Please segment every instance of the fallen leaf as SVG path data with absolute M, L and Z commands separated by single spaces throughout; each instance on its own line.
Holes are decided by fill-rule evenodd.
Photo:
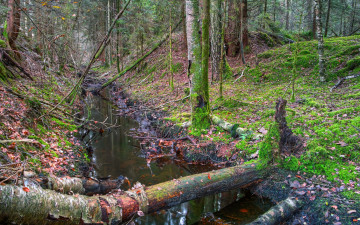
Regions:
M 309 198 L 311 202 L 312 201 L 315 200 L 316 196 L 314 195 Z
M 269 132 L 263 127 L 258 130 L 258 131 L 263 134 L 265 135 Z
M 249 211 L 247 209 L 243 208 L 239 210 L 240 212 L 244 213 L 248 213 Z
M 338 143 L 335 143 L 343 147 L 348 146 L 348 144 L 343 141 L 339 141 Z
M 339 208 L 335 205 L 330 206 L 336 210 Z
M 349 210 L 347 213 L 349 214 L 358 212 L 355 210 Z
M 29 192 L 31 190 L 27 187 L 23 187 L 23 189 L 25 192 Z

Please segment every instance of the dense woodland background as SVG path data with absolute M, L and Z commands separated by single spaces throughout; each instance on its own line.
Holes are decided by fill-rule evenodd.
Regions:
M 66 1 L 14 0 L 0 0 L 0 199 L 8 198 L 1 189 L 17 187 L 3 184 L 16 184 L 29 172 L 36 178 L 54 174 L 61 176 L 79 176 L 85 168 L 91 170 L 91 143 L 78 143 L 85 135 L 78 130 L 87 129 L 99 136 L 118 128 L 116 124 L 91 120 L 87 114 L 92 106 L 86 97 L 105 94 L 122 111 L 130 117 L 140 111 L 149 124 L 155 124 L 159 130 L 166 130 L 150 144 L 160 150 L 176 142 L 181 144 L 177 153 L 161 151 L 158 155 L 145 148 L 148 163 L 169 154 L 183 163 L 206 164 L 218 168 L 237 165 L 245 166 L 255 163 L 262 170 L 274 169 L 274 174 L 257 186 L 258 191 L 278 202 L 288 196 L 306 199 L 306 205 L 289 223 L 320 224 L 326 222 L 349 224 L 360 221 L 360 93 L 360 0 L 354 0 L 139 0 L 103 0 L 99 1 L 81 0 Z M 17 217 L 16 210 L 24 210 L 31 219 L 31 212 L 20 207 L 10 212 L 0 204 L 0 214 Z M 202 174 L 206 181 L 211 182 L 211 175 Z M 75 210 L 76 218 L 81 220 L 81 212 Z M 43 214 L 48 212 L 42 211 L 37 214 L 43 220 Z M 250 172 L 261 177 L 249 166 Z

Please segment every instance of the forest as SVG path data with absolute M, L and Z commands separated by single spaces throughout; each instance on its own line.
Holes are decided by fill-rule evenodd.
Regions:
M 0 224 L 199 224 L 227 225 L 234 224 L 252 225 L 305 224 L 360 224 L 360 0 L 148 0 L 0 0 Z

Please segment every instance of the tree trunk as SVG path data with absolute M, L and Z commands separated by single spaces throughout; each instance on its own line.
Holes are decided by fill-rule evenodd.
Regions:
M 228 3 L 229 4 L 228 11 L 228 24 L 225 39 L 227 46 L 227 55 L 233 57 L 237 56 L 240 50 L 239 35 L 240 30 L 239 27 L 240 23 L 239 22 L 239 16 L 240 12 L 239 11 L 239 7 L 237 3 L 237 0 L 229 0 Z
M 267 12 L 267 0 L 264 0 L 264 14 L 268 13 Z
M 223 3 L 223 15 L 221 33 L 221 47 L 220 56 L 219 75 L 220 79 L 219 90 L 219 98 L 222 99 L 223 97 L 223 74 L 225 61 L 225 32 L 226 20 L 226 16 L 227 0 L 224 0 Z
M 209 110 L 208 77 L 207 78 L 208 73 L 207 66 L 208 68 L 209 46 L 209 15 L 203 18 L 203 38 L 202 38 L 204 50 L 203 51 L 200 43 L 199 26 L 199 0 L 186 0 L 186 12 L 187 32 L 188 54 L 188 73 L 191 85 L 190 87 L 192 115 L 192 126 L 196 128 L 205 128 L 210 125 L 209 118 Z M 204 6 L 203 12 L 207 12 L 206 10 L 210 8 L 210 5 L 207 5 L 205 0 L 203 7 Z M 204 57 L 202 63 L 201 62 L 202 56 Z M 206 61 L 208 65 L 205 65 Z
M 245 26 L 244 19 L 244 9 L 245 3 L 244 5 L 243 0 L 240 0 L 240 31 L 239 36 L 240 48 L 240 52 L 243 64 L 246 64 L 245 57 L 243 40 L 244 32 L 244 24 Z M 265 4 L 267 4 L 266 2 Z M 247 9 L 246 10 L 247 12 Z M 246 31 L 247 33 L 247 30 Z
M 212 75 L 211 79 L 212 81 L 220 79 L 219 78 L 220 69 L 221 47 L 221 23 L 222 19 L 226 19 L 221 17 L 222 11 L 221 0 L 214 0 L 212 1 L 211 2 L 211 59 L 212 63 L 211 65 L 212 71 Z
M 351 21 L 349 31 L 350 34 L 353 33 L 355 20 L 356 14 L 357 1 L 356 0 L 352 0 L 352 6 Z
M 289 30 L 290 23 L 289 19 L 290 21 L 290 0 L 286 0 L 286 14 L 285 18 L 286 24 L 286 30 Z
M 308 31 L 312 31 L 313 29 L 313 0 L 307 0 L 306 3 L 306 13 L 305 20 L 306 26 Z
M 174 91 L 174 78 L 172 64 L 173 66 L 172 49 L 172 17 L 171 19 L 172 15 L 171 9 L 170 7 L 169 25 L 170 23 L 169 28 L 169 66 L 170 78 L 169 82 L 171 90 L 172 91 Z
M 330 16 L 331 6 L 331 0 L 328 0 L 328 9 L 326 19 L 325 31 L 324 36 L 327 37 L 329 25 Z
M 265 176 L 263 172 L 259 170 L 255 164 L 244 165 L 232 167 L 189 176 L 169 181 L 145 188 L 141 185 L 136 189 L 121 193 L 105 196 L 98 196 L 90 197 L 79 195 L 65 195 L 49 190 L 44 190 L 39 187 L 17 187 L 8 185 L 0 186 L 0 211 L 1 219 L 8 219 L 8 222 L 14 221 L 18 223 L 33 224 L 101 224 L 105 223 L 110 224 L 116 224 L 130 219 L 140 211 L 147 213 L 154 212 L 174 206 L 184 202 L 209 195 L 247 186 L 257 182 Z
M 20 0 L 9 0 L 8 2 L 8 6 L 9 10 L 7 18 L 7 27 L 6 29 L 8 42 L 11 49 L 16 51 L 17 50 L 15 42 L 18 36 L 20 29 L 20 21 L 21 17 L 20 8 Z M 17 57 L 20 58 L 20 56 L 17 52 Z
M 277 0 L 274 0 L 273 3 L 273 21 L 275 24 L 276 20 L 276 10 Z
M 120 25 L 119 23 L 117 27 L 116 38 L 116 60 L 117 68 L 117 72 L 120 73 L 122 68 L 120 68 L 120 54 L 121 56 L 120 49 L 121 38 L 120 31 Z M 116 0 L 117 6 L 118 7 L 116 7 L 119 12 L 121 9 L 121 0 Z
M 181 0 L 182 4 L 181 16 L 183 23 L 182 29 L 184 30 L 182 30 L 183 36 L 183 48 L 186 49 L 187 49 L 187 40 L 186 21 L 185 4 L 186 3 L 182 0 Z
M 315 5 L 315 10 L 317 29 L 318 48 L 319 62 L 319 73 L 320 81 L 323 82 L 325 81 L 325 67 L 324 50 L 324 46 L 322 30 L 321 11 L 321 0 L 316 0 L 314 1 Z

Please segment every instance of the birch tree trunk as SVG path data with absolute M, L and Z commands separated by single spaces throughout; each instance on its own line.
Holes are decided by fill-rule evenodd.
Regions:
M 314 1 L 315 5 L 315 13 L 316 17 L 317 33 L 318 45 L 319 65 L 319 73 L 320 81 L 323 82 L 325 81 L 325 68 L 324 49 L 324 44 L 322 30 L 321 11 L 321 0 L 316 0 Z
M 221 23 L 222 19 L 221 16 L 222 8 L 221 4 L 222 0 L 214 0 L 212 1 L 211 2 L 211 7 L 210 11 L 211 17 L 211 61 L 212 75 L 211 80 L 218 80 L 220 71 L 219 72 L 220 67 L 221 49 Z

